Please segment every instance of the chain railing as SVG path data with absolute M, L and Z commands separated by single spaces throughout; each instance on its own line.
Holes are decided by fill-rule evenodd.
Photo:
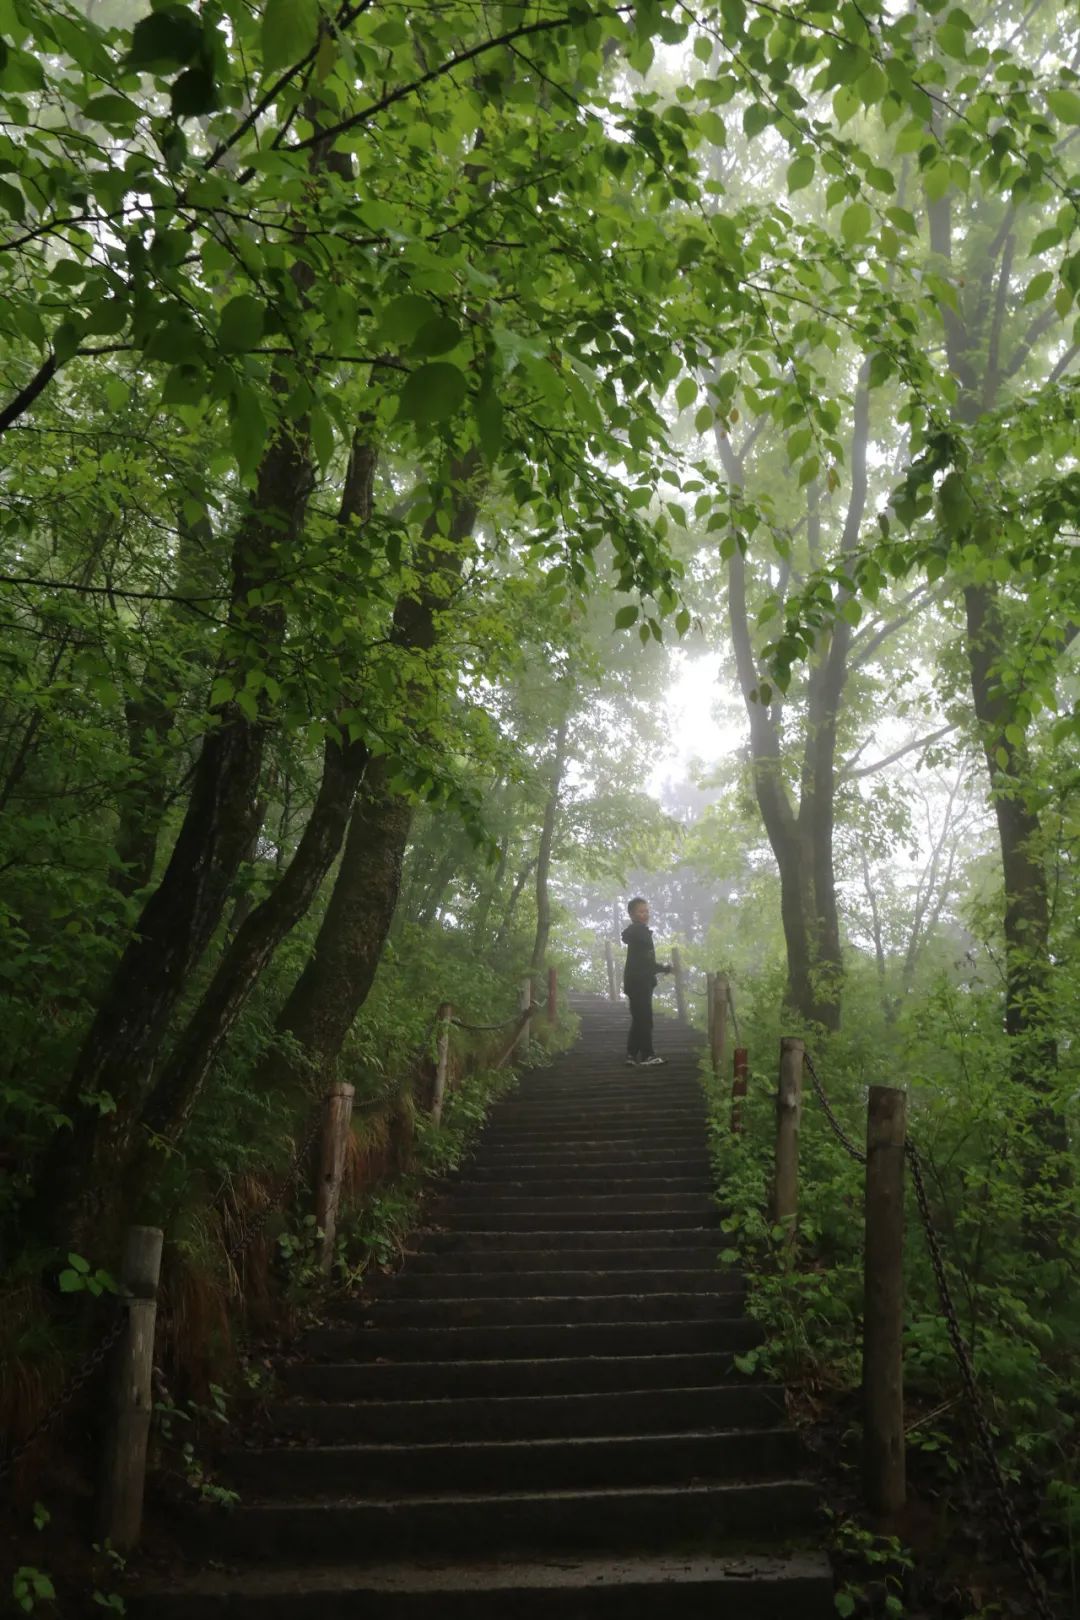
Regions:
M 127 1323 L 126 1302 L 122 1296 L 111 1296 L 111 1322 L 103 1337 L 81 1360 L 75 1371 L 62 1387 L 56 1398 L 23 1438 L 0 1459 L 0 1481 L 7 1479 L 22 1461 L 68 1409 L 75 1398 L 97 1373 L 124 1333 Z
M 904 1154 L 912 1178 L 921 1225 L 923 1229 L 950 1345 L 957 1365 L 977 1440 L 992 1482 L 999 1518 L 1030 1594 L 1038 1620 L 1056 1620 L 1047 1587 L 1027 1541 L 998 1452 L 970 1352 L 962 1330 L 946 1268 L 943 1245 L 930 1208 L 920 1151 L 909 1135 L 904 1138 Z M 841 1124 L 809 1054 L 804 1051 L 803 1061 L 828 1124 L 847 1155 L 862 1166 L 867 1164 L 867 1153 L 860 1149 Z

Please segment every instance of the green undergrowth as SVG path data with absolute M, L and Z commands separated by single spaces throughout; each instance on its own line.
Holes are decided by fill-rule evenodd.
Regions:
M 946 986 L 909 1021 L 901 1019 L 886 1042 L 871 1018 L 860 1024 L 854 1008 L 842 1034 L 800 1031 L 748 1008 L 741 1015 L 753 1065 L 740 1135 L 731 1131 L 730 1081 L 719 1082 L 704 1065 L 711 1120 L 711 1147 L 725 1236 L 724 1261 L 741 1266 L 749 1280 L 749 1311 L 764 1329 L 764 1344 L 737 1359 L 742 1372 L 783 1380 L 792 1407 L 831 1478 L 849 1551 L 858 1526 L 864 1174 L 836 1139 L 806 1076 L 800 1134 L 798 1243 L 792 1257 L 768 1212 L 775 1141 L 775 1096 L 780 1034 L 801 1034 L 849 1137 L 862 1146 L 869 1084 L 902 1085 L 908 1092 L 909 1132 L 919 1148 L 963 1338 L 971 1354 L 997 1448 L 1026 1530 L 1052 1583 L 1063 1595 L 1077 1591 L 1080 1482 L 1076 1421 L 1080 1405 L 1080 1375 L 1073 1352 L 1080 1336 L 1080 1302 L 1076 1294 L 1078 1214 L 1074 1168 L 1045 1153 L 1045 1175 L 1031 1182 L 1028 1168 L 1037 1154 L 1041 1100 L 1013 1083 L 989 1007 L 964 1003 Z M 938 1588 L 954 1593 L 948 1604 L 932 1612 L 964 1617 L 1002 1613 L 995 1592 L 1017 1587 L 955 1361 L 909 1174 L 906 1198 L 905 1283 L 905 1385 L 910 1507 L 893 1528 L 930 1553 Z M 899 1553 L 887 1541 L 873 1543 L 884 1557 Z

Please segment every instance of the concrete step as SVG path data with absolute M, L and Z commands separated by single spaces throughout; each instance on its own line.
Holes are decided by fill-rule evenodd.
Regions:
M 230 1452 L 224 1460 L 226 1481 L 240 1492 L 243 1501 L 335 1499 L 482 1492 L 523 1492 L 642 1487 L 792 1476 L 801 1460 L 797 1435 L 789 1428 L 516 1440 L 460 1440 L 449 1443 L 261 1447 Z
M 327 1363 L 300 1361 L 283 1365 L 280 1372 L 282 1386 L 291 1394 L 328 1401 L 387 1400 L 421 1400 L 454 1397 L 601 1393 L 729 1384 L 736 1375 L 733 1352 L 713 1348 L 701 1352 L 652 1354 L 578 1354 L 498 1360 L 487 1359 L 416 1362 L 354 1362 Z
M 550 1170 L 546 1175 L 521 1178 L 506 1176 L 495 1179 L 468 1171 L 446 1183 L 446 1194 L 457 1201 L 465 1199 L 504 1201 L 508 1199 L 569 1198 L 574 1200 L 585 1197 L 623 1198 L 686 1197 L 711 1197 L 712 1181 L 707 1173 L 660 1176 L 649 1174 L 626 1176 L 625 1170 L 618 1176 L 598 1176 L 588 1171 L 551 1176 Z
M 640 1210 L 604 1207 L 600 1200 L 595 1208 L 568 1207 L 561 1201 L 556 1207 L 497 1209 L 490 1206 L 472 1207 L 468 1204 L 432 1210 L 431 1218 L 448 1231 L 480 1233 L 529 1233 L 535 1237 L 559 1232 L 588 1233 L 631 1232 L 654 1233 L 660 1230 L 705 1230 L 709 1224 L 718 1227 L 721 1212 L 702 1201 L 693 1207 L 679 1206 Z
M 543 1293 L 533 1296 L 526 1293 L 479 1296 L 458 1295 L 418 1299 L 378 1297 L 346 1302 L 335 1309 L 334 1320 L 384 1329 L 395 1327 L 465 1327 L 590 1322 L 664 1322 L 694 1319 L 710 1320 L 741 1315 L 745 1300 L 744 1287 L 678 1292 L 668 1291 L 564 1294 Z
M 592 1191 L 564 1188 L 550 1193 L 500 1186 L 496 1191 L 484 1185 L 454 1185 L 432 1204 L 433 1210 L 449 1205 L 453 1208 L 543 1216 L 551 1212 L 583 1214 L 624 1210 L 635 1213 L 697 1210 L 706 1215 L 715 1209 L 707 1183 L 697 1183 L 690 1188 L 671 1191 L 607 1191 L 602 1188 Z
M 608 1147 L 573 1156 L 559 1149 L 522 1151 L 504 1155 L 482 1152 L 464 1162 L 461 1173 L 466 1178 L 480 1177 L 496 1181 L 502 1178 L 517 1180 L 523 1177 L 549 1177 L 558 1173 L 573 1174 L 582 1173 L 598 1176 L 675 1175 L 710 1174 L 710 1161 L 704 1149 L 691 1154 L 642 1151 L 617 1155 Z
M 668 1264 L 675 1264 L 680 1257 L 689 1264 L 712 1263 L 726 1239 L 713 1223 L 691 1227 L 655 1226 L 650 1229 L 609 1227 L 605 1230 L 590 1232 L 570 1230 L 538 1232 L 533 1227 L 524 1231 L 429 1231 L 422 1236 L 420 1252 L 408 1258 L 409 1267 L 423 1269 L 442 1265 L 442 1254 L 453 1254 L 455 1269 L 468 1257 L 470 1264 L 491 1262 L 501 1268 L 507 1263 L 505 1256 L 513 1253 L 519 1262 L 523 1254 L 551 1256 L 588 1253 L 590 1264 L 600 1264 L 597 1255 L 603 1251 L 606 1265 L 615 1265 L 615 1256 L 621 1255 L 625 1264 Z
M 429 1569 L 414 1561 L 395 1566 L 304 1565 L 199 1575 L 129 1599 L 128 1610 L 135 1620 L 359 1620 L 520 1620 L 835 1620 L 832 1576 L 825 1555 L 809 1551 L 780 1556 L 729 1550 L 728 1554 L 560 1559 L 558 1563 L 485 1561 Z
M 435 1300 L 448 1304 L 455 1301 L 473 1302 L 478 1298 L 564 1296 L 635 1294 L 640 1295 L 742 1293 L 743 1285 L 739 1275 L 704 1266 L 699 1269 L 636 1269 L 568 1270 L 546 1269 L 528 1270 L 512 1265 L 499 1271 L 452 1269 L 444 1263 L 435 1271 L 416 1272 L 415 1262 L 395 1276 L 375 1282 L 372 1303 L 403 1300 Z M 552 1260 L 567 1265 L 567 1255 L 554 1255 Z
M 547 1439 L 614 1434 L 651 1434 L 700 1427 L 757 1429 L 783 1425 L 786 1410 L 782 1387 L 743 1383 L 736 1384 L 559 1395 L 465 1396 L 435 1400 L 363 1401 L 336 1404 L 306 1401 L 278 1402 L 270 1408 L 269 1419 L 275 1434 L 297 1436 L 327 1444 L 476 1440 Z
M 760 1325 L 745 1317 L 719 1320 L 615 1321 L 580 1321 L 503 1325 L 396 1328 L 330 1326 L 313 1329 L 305 1342 L 312 1355 L 330 1358 L 365 1360 L 383 1358 L 396 1361 L 465 1360 L 489 1357 L 495 1360 L 627 1355 L 640 1356 L 715 1351 L 741 1352 L 761 1342 Z
M 734 1536 L 751 1536 L 756 1543 L 806 1534 L 817 1526 L 817 1494 L 808 1481 L 785 1479 L 772 1481 L 612 1490 L 472 1494 L 284 1505 L 239 1505 L 227 1514 L 216 1508 L 198 1515 L 204 1556 L 283 1562 L 304 1558 L 353 1562 L 365 1548 L 371 1556 L 421 1559 L 439 1555 L 458 1562 L 500 1548 L 500 1554 L 555 1555 L 561 1552 L 670 1549 L 672 1545 L 699 1549 Z
M 498 1150 L 529 1151 L 533 1149 L 573 1152 L 584 1150 L 650 1150 L 701 1151 L 707 1140 L 707 1130 L 703 1124 L 690 1129 L 679 1129 L 612 1125 L 606 1128 L 589 1125 L 574 1127 L 501 1127 L 493 1124 L 482 1136 L 478 1151 Z

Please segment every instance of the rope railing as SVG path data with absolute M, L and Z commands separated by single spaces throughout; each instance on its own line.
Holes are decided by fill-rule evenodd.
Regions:
M 0 1454 L 0 1482 L 4 1481 L 59 1422 L 75 1400 L 112 1363 L 117 1362 L 104 1445 L 105 1463 L 98 1515 L 103 1534 L 120 1553 L 129 1550 L 139 1541 L 154 1383 L 154 1328 L 163 1233 L 159 1228 L 129 1227 L 118 1293 L 109 1296 L 108 1322 L 99 1339 L 81 1359 L 54 1399 L 24 1436 Z M 337 1214 L 350 1133 L 354 1087 L 336 1082 L 312 1105 L 310 1118 L 270 1196 L 257 1210 L 241 1211 L 224 1251 L 226 1263 L 233 1270 L 276 1212 L 282 1209 L 318 1153 L 314 1185 L 316 1217 L 324 1273 L 332 1266 Z M 439 1006 L 409 1064 L 431 1057 L 431 1038 L 436 1037 L 436 1076 L 432 1115 L 438 1125 L 447 1075 L 449 1030 L 452 1026 L 471 1033 L 512 1032 L 512 1039 L 495 1066 L 504 1067 L 521 1048 L 523 1035 L 544 1003 L 533 1001 L 531 976 L 522 983 L 518 1012 L 495 1024 L 473 1023 L 455 1016 L 449 1004 Z M 553 1021 L 557 1013 L 557 981 L 554 968 L 547 975 L 547 1014 Z
M 922 1156 L 917 1144 L 903 1129 L 899 1139 L 901 1166 L 906 1163 L 911 1179 L 951 1350 L 958 1369 L 977 1443 L 990 1477 L 1000 1522 L 1025 1582 L 1039 1620 L 1054 1620 L 1054 1612 L 1045 1582 L 1026 1538 L 1001 1461 L 972 1358 L 960 1321 L 948 1276 L 942 1240 L 933 1217 L 925 1181 Z M 872 1218 L 870 1186 L 870 1153 L 862 1151 L 843 1127 L 811 1058 L 803 1049 L 803 1063 L 830 1129 L 848 1157 L 868 1169 L 867 1218 L 868 1228 Z M 896 1388 L 901 1405 L 900 1424 L 902 1433 L 902 1385 L 897 1368 Z M 902 1230 L 896 1246 L 898 1260 L 902 1255 Z M 895 1092 L 895 1088 L 875 1087 L 872 1092 Z M 870 1254 L 871 1235 L 868 1229 L 867 1248 Z

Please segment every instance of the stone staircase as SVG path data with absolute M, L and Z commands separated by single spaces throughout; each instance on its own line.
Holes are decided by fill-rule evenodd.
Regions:
M 286 1395 L 271 1413 L 274 1444 L 237 1452 L 229 1461 L 241 1506 L 202 1514 L 187 1537 L 191 1571 L 129 1607 L 153 1620 L 356 1620 L 555 1620 L 705 1620 L 825 1620 L 834 1613 L 828 1561 L 820 1551 L 816 1488 L 801 1476 L 797 1438 L 785 1423 L 783 1390 L 741 1377 L 732 1358 L 757 1340 L 756 1326 L 743 1315 L 740 1278 L 717 1267 L 718 1214 L 712 1201 L 696 1038 L 671 1024 L 659 1029 L 668 1067 L 631 1070 L 622 1061 L 625 1009 L 583 997 L 580 1045 L 545 1072 L 532 1072 L 495 1110 L 473 1159 L 447 1185 L 401 1274 L 379 1282 L 374 1296 L 344 1304 L 283 1369 Z

